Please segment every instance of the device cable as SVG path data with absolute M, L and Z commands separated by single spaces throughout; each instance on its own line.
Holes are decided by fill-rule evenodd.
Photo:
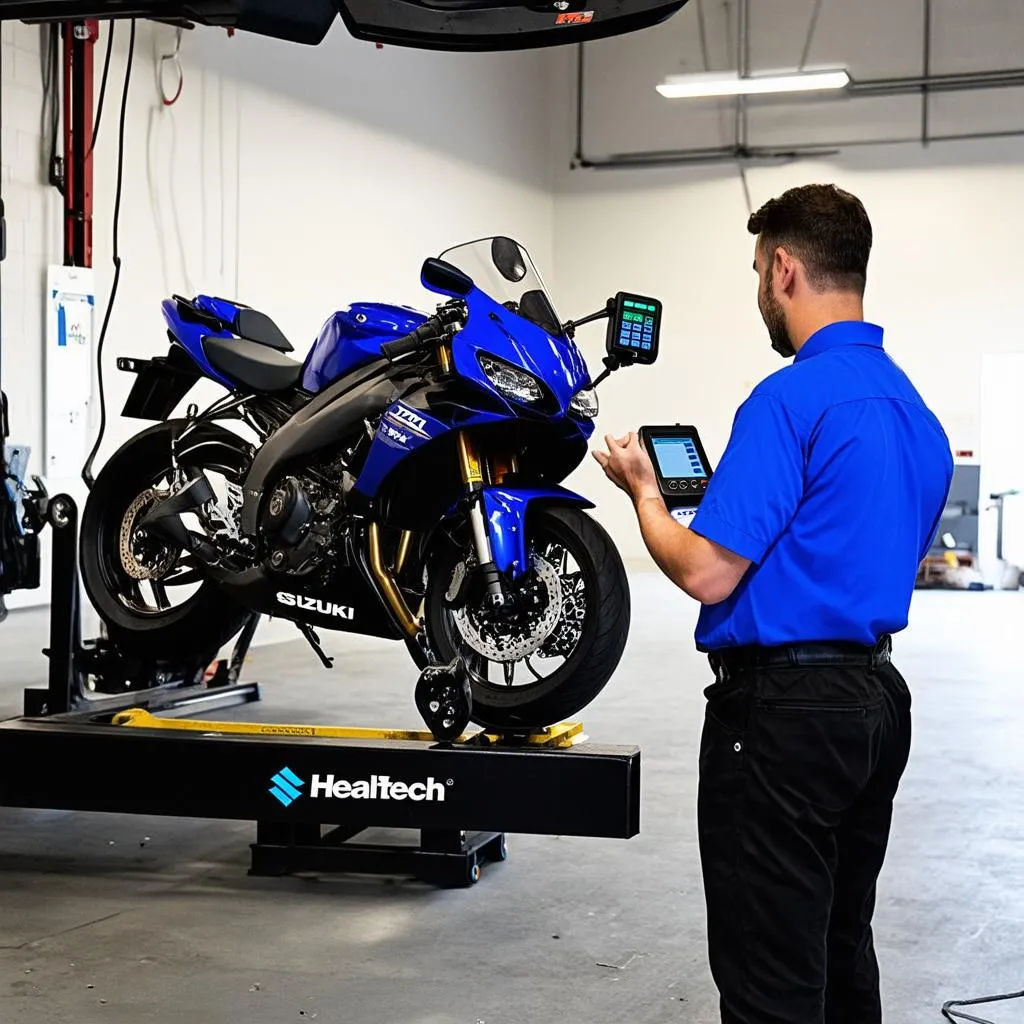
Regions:
M 97 105 L 97 111 L 94 123 L 91 143 L 87 155 L 92 155 L 96 145 L 103 111 L 111 59 L 115 25 L 115 20 L 110 20 L 109 29 L 100 89 Z
M 102 353 L 120 277 L 121 263 L 118 244 L 120 211 L 122 194 L 127 101 L 133 60 L 136 30 L 136 20 L 132 19 L 119 122 L 117 169 L 113 217 L 113 258 L 114 274 L 97 347 L 96 357 L 100 406 L 100 423 L 97 438 L 82 470 L 82 479 L 91 491 L 93 484 L 92 465 L 102 442 L 106 425 L 106 411 L 103 375 Z
M 991 1003 L 1015 1000 L 1024 998 L 1024 990 L 1016 992 L 976 998 L 967 1000 L 949 1000 L 942 1006 L 942 1015 L 954 1024 L 958 1021 L 968 1021 L 974 1024 L 994 1024 L 991 1021 L 965 1013 L 953 1008 L 957 1007 L 974 1006 Z

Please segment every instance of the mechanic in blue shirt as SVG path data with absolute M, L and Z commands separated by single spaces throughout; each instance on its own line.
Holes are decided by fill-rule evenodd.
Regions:
M 863 298 L 873 229 L 859 199 L 831 185 L 807 185 L 774 198 L 751 217 L 760 310 L 775 351 L 794 362 L 763 381 L 737 412 L 729 443 L 690 529 L 678 525 L 667 512 L 649 459 L 636 434 L 608 441 L 608 452 L 594 453 L 610 478 L 632 496 L 648 551 L 666 575 L 703 605 L 696 633 L 697 647 L 707 652 L 717 680 L 709 689 L 700 756 L 698 827 L 707 906 L 709 955 L 724 1024 L 878 1024 L 881 1020 L 878 970 L 871 929 L 877 877 L 884 861 L 895 793 L 908 759 L 911 696 L 890 658 L 891 635 L 905 628 L 918 566 L 931 544 L 950 487 L 952 459 L 947 436 L 909 380 L 883 349 L 883 328 L 864 321 Z

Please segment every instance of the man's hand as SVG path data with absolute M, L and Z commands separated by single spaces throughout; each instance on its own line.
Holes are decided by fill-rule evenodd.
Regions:
M 632 432 L 618 439 L 606 434 L 607 452 L 594 451 L 594 456 L 610 480 L 633 498 L 643 539 L 652 557 L 664 573 L 686 593 L 705 604 L 716 604 L 726 599 L 734 590 L 750 566 L 750 561 L 682 526 L 672 518 L 661 495 L 653 465 L 636 432 Z
M 618 440 L 611 435 L 604 436 L 608 452 L 594 450 L 593 455 L 613 483 L 628 494 L 636 504 L 648 497 L 661 498 L 653 465 L 636 432 L 631 432 Z

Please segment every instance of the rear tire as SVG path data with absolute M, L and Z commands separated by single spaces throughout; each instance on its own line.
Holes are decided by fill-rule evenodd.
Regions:
M 528 542 L 539 536 L 551 537 L 571 551 L 587 586 L 587 610 L 580 638 L 570 656 L 551 675 L 536 683 L 507 687 L 471 678 L 473 702 L 472 720 L 483 727 L 505 730 L 537 730 L 577 714 L 595 699 L 618 666 L 628 636 L 630 620 L 630 596 L 627 576 L 619 553 L 606 531 L 584 511 L 573 507 L 542 507 L 529 510 L 526 528 Z M 453 547 L 446 549 L 430 567 L 426 604 L 426 625 L 430 645 L 443 663 L 467 651 L 444 598 L 454 567 L 464 553 Z
M 156 614 L 140 614 L 127 605 L 122 595 L 131 580 L 120 564 L 120 527 L 133 501 L 170 467 L 170 440 L 181 427 L 182 421 L 170 421 L 151 427 L 129 440 L 110 458 L 97 477 L 86 502 L 81 521 L 80 560 L 83 584 L 90 600 L 107 627 L 110 640 L 121 651 L 156 664 L 196 661 L 208 665 L 221 647 L 240 631 L 250 613 L 223 593 L 212 581 L 203 581 L 196 592 L 180 605 Z M 193 457 L 192 464 L 238 478 L 245 470 L 242 453 L 230 454 L 230 446 L 239 444 L 237 436 L 214 424 L 196 428 L 196 440 L 227 443 L 209 445 L 208 463 Z

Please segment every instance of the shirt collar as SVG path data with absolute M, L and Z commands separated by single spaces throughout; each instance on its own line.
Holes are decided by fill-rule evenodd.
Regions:
M 841 321 L 827 325 L 816 332 L 807 340 L 796 355 L 794 362 L 806 359 L 838 347 L 850 345 L 862 345 L 879 348 L 883 345 L 883 327 L 863 321 Z

